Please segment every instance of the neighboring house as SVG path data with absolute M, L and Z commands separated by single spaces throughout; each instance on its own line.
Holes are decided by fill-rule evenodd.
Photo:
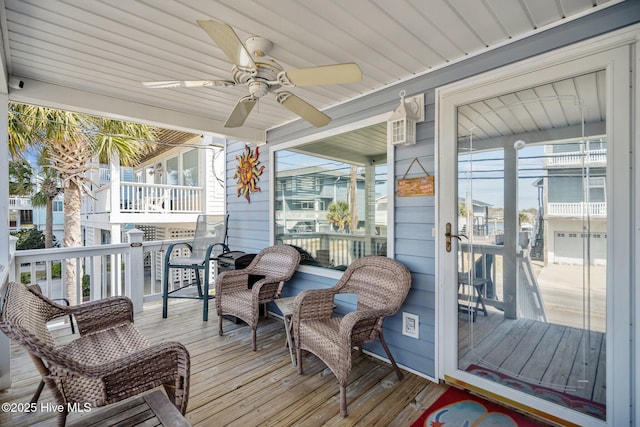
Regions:
M 9 232 L 18 232 L 29 228 L 33 228 L 33 208 L 30 197 L 20 196 L 10 196 L 9 201 Z
M 158 240 L 187 237 L 193 233 L 197 216 L 201 214 L 218 215 L 222 221 L 224 214 L 224 191 L 222 183 L 224 168 L 223 141 L 214 138 L 178 131 L 162 130 L 158 137 L 158 149 L 143 159 L 137 167 L 129 168 L 103 165 L 92 171 L 93 180 L 97 185 L 92 189 L 93 197 L 85 196 L 83 205 L 82 220 L 85 245 L 123 242 L 126 231 L 135 228 L 145 231 L 145 240 Z
M 155 151 L 141 160 L 139 165 L 133 168 L 124 168 L 114 165 L 102 165 L 92 171 L 93 181 L 98 185 L 93 188 L 93 194 L 84 196 L 82 216 L 83 241 L 85 245 L 94 245 L 126 242 L 126 232 L 135 228 L 144 232 L 143 241 L 176 239 L 192 237 L 195 231 L 196 220 L 199 214 L 217 215 L 222 222 L 225 216 L 223 179 L 224 175 L 224 162 L 223 141 L 212 137 L 170 130 L 160 130 L 158 137 L 158 145 Z M 153 280 L 160 281 L 163 273 L 164 253 L 155 253 L 152 258 L 145 259 L 145 267 L 153 266 Z M 93 280 L 103 280 L 95 275 Z
M 331 201 L 349 201 L 350 179 L 349 173 L 315 167 L 281 172 L 276 180 L 277 195 L 276 206 L 277 213 L 276 222 L 288 231 L 293 232 L 308 232 L 333 231 L 327 217 Z M 364 179 L 357 179 L 356 200 L 363 200 L 364 194 Z M 356 203 L 357 216 L 360 220 L 364 215 L 364 208 L 363 203 Z M 359 221 L 359 226 L 364 221 Z
M 337 157 L 325 158 L 314 154 L 312 149 L 305 152 L 281 153 L 283 169 L 277 171 L 275 182 L 275 209 L 276 241 L 297 246 L 309 253 L 317 264 L 329 267 L 342 269 L 353 260 L 367 254 L 386 254 L 386 193 L 386 184 L 382 188 L 375 181 L 373 171 L 377 168 L 363 166 L 367 162 L 352 163 L 336 161 Z M 342 231 L 338 224 L 329 220 L 332 203 L 347 202 L 348 210 L 343 212 L 345 223 Z M 355 220 L 354 227 L 349 226 L 351 220 Z M 356 185 L 352 187 L 354 180 Z
M 490 232 L 489 229 L 490 224 L 489 209 L 493 205 L 482 201 L 476 200 L 472 200 L 473 209 L 473 232 L 474 236 L 488 236 Z M 467 227 L 467 214 L 463 215 L 462 216 L 459 211 L 458 224 L 458 229 L 463 234 L 467 233 L 470 227 Z M 458 200 L 459 206 L 465 206 L 465 210 L 467 209 L 465 199 L 459 196 Z M 497 230 L 493 230 L 495 235 Z
M 45 206 L 32 206 L 31 197 L 17 196 L 11 196 L 9 199 L 9 217 L 10 221 L 9 226 L 11 233 L 33 228 L 44 231 L 46 223 L 46 210 Z M 59 194 L 53 201 L 53 235 L 58 242 L 61 242 L 64 234 L 64 222 L 63 195 Z
M 582 143 L 545 146 L 545 175 L 543 183 L 545 241 L 547 262 L 551 263 L 582 264 L 586 255 L 585 243 L 589 242 L 590 265 L 605 265 L 607 248 L 607 209 L 606 178 L 607 146 L 605 137 Z M 585 232 L 585 223 L 588 219 L 591 232 Z

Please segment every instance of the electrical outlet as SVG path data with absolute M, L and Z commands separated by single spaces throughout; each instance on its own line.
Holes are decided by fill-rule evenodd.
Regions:
M 419 338 L 419 319 L 418 315 L 404 312 L 403 313 L 402 334 L 408 336 L 415 338 Z

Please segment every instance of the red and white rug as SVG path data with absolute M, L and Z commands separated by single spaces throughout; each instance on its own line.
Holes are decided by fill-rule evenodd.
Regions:
M 437 400 L 413 423 L 410 427 L 540 427 L 545 425 L 525 417 L 506 408 L 454 387 L 451 387 Z

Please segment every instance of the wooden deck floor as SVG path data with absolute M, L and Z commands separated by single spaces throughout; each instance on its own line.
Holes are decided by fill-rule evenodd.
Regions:
M 405 371 L 405 379 L 399 382 L 390 365 L 368 356 L 356 356 L 348 388 L 348 405 L 349 415 L 345 420 L 340 416 L 338 403 L 339 389 L 334 375 L 313 355 L 305 355 L 305 375 L 300 375 L 292 364 L 285 344 L 285 337 L 282 320 L 272 317 L 262 321 L 258 329 L 258 352 L 250 351 L 250 330 L 246 326 L 225 321 L 225 336 L 219 337 L 217 331 L 217 317 L 211 316 L 209 322 L 201 322 L 201 304 L 198 300 L 171 301 L 168 319 L 161 319 L 161 307 L 159 303 L 145 304 L 145 311 L 136 317 L 136 325 L 151 341 L 178 340 L 188 348 L 192 360 L 190 396 L 186 418 L 193 426 L 319 426 L 323 425 L 358 426 L 408 426 L 434 401 L 446 390 L 446 386 L 434 383 Z M 30 359 L 20 347 L 12 345 L 12 366 L 13 384 L 11 388 L 0 393 L 0 402 L 28 402 L 40 379 Z M 55 425 L 55 412 L 39 411 L 35 413 L 11 414 L 0 412 L 0 425 L 4 427 L 42 425 L 47 426 Z M 108 411 L 120 413 L 136 412 L 130 405 L 117 412 L 113 405 L 105 408 L 93 409 L 89 415 L 91 419 L 106 418 Z M 89 425 L 86 414 L 75 413 L 69 416 L 68 425 Z M 68 327 L 55 332 L 57 342 L 63 343 L 73 339 Z M 143 417 L 139 414 L 126 421 L 121 416 L 114 423 L 118 425 L 137 425 Z M 39 402 L 52 402 L 50 392 L 45 390 Z
M 597 332 L 590 332 L 571 327 L 525 319 L 505 319 L 502 312 L 489 309 L 487 318 L 480 312 L 473 324 L 473 351 L 471 346 L 468 316 L 459 315 L 459 344 L 460 368 L 465 369 L 472 363 L 497 370 L 513 377 L 517 375 L 527 383 L 556 388 L 565 387 L 568 394 L 602 404 L 606 403 L 605 338 L 604 334 Z

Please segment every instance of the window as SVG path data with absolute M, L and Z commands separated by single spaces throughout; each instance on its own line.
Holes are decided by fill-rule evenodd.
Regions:
M 592 177 L 594 176 L 588 178 L 589 192 L 589 203 L 599 203 L 606 202 L 605 184 L 605 180 L 604 176 Z
M 198 186 L 199 184 L 198 149 L 193 149 L 183 154 L 182 185 L 189 186 Z
M 170 185 L 179 185 L 179 172 L 178 157 L 174 157 L 166 160 L 166 183 Z
M 302 255 L 301 264 L 343 270 L 353 261 L 367 255 L 386 255 L 387 241 L 387 184 L 388 180 L 386 132 L 386 123 L 381 123 L 349 132 L 275 151 L 275 201 L 275 242 L 296 246 Z
M 153 166 L 147 166 L 145 169 L 145 182 L 148 183 L 154 183 L 154 175 L 155 171 Z
M 314 208 L 314 201 L 295 201 L 292 203 L 294 211 L 295 210 L 313 210 Z

